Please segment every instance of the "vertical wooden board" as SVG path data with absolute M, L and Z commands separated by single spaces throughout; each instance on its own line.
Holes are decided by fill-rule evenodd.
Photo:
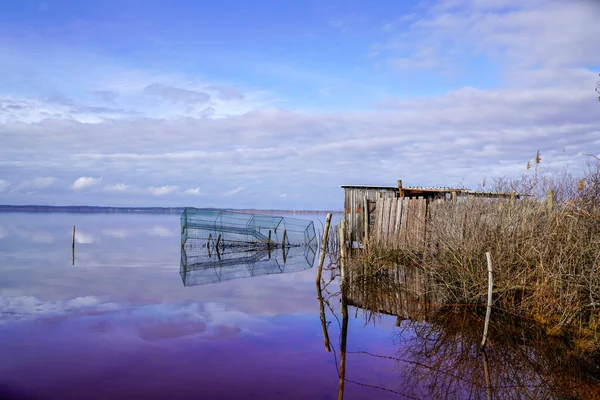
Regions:
M 409 247 L 414 250 L 415 244 L 415 230 L 419 228 L 416 223 L 418 220 L 416 213 L 417 211 L 417 199 L 413 197 L 409 203 L 409 218 L 407 232 L 409 236 Z
M 399 244 L 400 236 L 399 238 L 400 229 L 400 225 L 402 213 L 402 198 L 398 198 L 397 201 L 396 219 L 395 222 L 393 238 L 397 246 Z
M 387 245 L 388 240 L 387 235 L 389 220 L 389 199 L 385 198 L 383 201 L 383 208 L 382 229 L 382 244 Z
M 396 198 L 391 198 L 389 204 L 390 202 L 390 212 L 389 219 L 387 236 L 388 240 L 388 245 L 393 245 L 393 233 L 395 220 L 396 202 Z
M 400 241 L 400 245 L 404 247 L 406 247 L 407 243 L 407 234 L 408 216 L 408 212 L 409 198 L 403 198 L 402 201 L 402 213 L 401 222 Z
M 415 224 L 419 227 L 415 230 L 415 234 L 414 241 L 415 248 L 420 248 L 421 244 L 421 239 L 423 230 L 422 219 L 422 208 L 421 206 L 424 200 L 422 196 L 419 196 L 415 204 L 416 211 L 415 214 L 416 219 Z
M 419 227 L 416 238 L 416 244 L 418 248 L 421 248 L 422 244 L 422 240 L 424 233 L 424 227 L 423 218 L 424 214 L 423 205 L 425 201 L 424 197 L 419 197 L 417 204 L 418 211 L 417 214 L 419 219 L 418 223 Z
M 384 217 L 385 211 L 385 199 L 381 198 L 378 203 L 379 203 L 379 213 L 380 217 L 378 229 L 379 231 L 379 240 L 382 245 L 383 243 L 384 238 L 383 233 L 383 229 L 385 221 Z
M 415 240 L 415 244 L 419 249 L 422 247 L 424 231 L 424 220 L 423 222 L 424 214 L 424 209 L 423 205 L 425 204 L 425 199 L 420 196 L 418 200 L 417 205 L 418 224 L 419 228 L 416 233 Z
M 422 230 L 420 239 L 422 246 L 425 246 L 426 242 L 427 228 L 427 205 L 428 207 L 427 199 L 423 199 L 422 201 L 421 208 L 421 218 Z
M 381 234 L 382 212 L 382 207 L 383 209 L 382 199 L 378 199 L 376 200 L 375 213 L 376 216 L 375 221 L 375 225 L 374 230 L 375 240 L 379 245 L 381 242 Z

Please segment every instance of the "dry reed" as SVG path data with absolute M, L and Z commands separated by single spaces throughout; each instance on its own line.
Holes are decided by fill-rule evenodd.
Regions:
M 567 174 L 541 174 L 538 169 L 541 158 L 538 152 L 535 161 L 535 167 L 519 180 L 498 180 L 492 189 L 497 192 L 522 194 L 518 200 L 501 199 L 471 198 L 430 203 L 427 212 L 427 231 L 424 246 L 414 247 L 399 245 L 386 246 L 370 243 L 367 251 L 363 252 L 360 263 L 356 263 L 354 275 L 375 273 L 389 265 L 417 265 L 427 271 L 429 281 L 435 283 L 444 292 L 445 302 L 455 304 L 483 304 L 487 293 L 486 252 L 491 251 L 494 261 L 494 306 L 508 312 L 527 317 L 546 324 L 548 333 L 557 334 L 571 334 L 579 349 L 586 351 L 600 351 L 600 277 L 598 273 L 600 258 L 600 161 L 590 165 L 584 175 L 577 178 Z

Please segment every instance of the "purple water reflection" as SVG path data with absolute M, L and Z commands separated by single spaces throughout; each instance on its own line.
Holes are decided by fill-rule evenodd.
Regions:
M 222 399 L 337 399 L 338 375 L 336 367 L 339 330 L 334 320 L 329 326 L 334 352 L 325 353 L 314 281 L 316 269 L 287 274 L 263 276 L 194 287 L 183 287 L 179 273 L 179 215 L 85 214 L 0 214 L 0 382 L 4 390 L 38 399 L 129 399 L 133 398 Z M 351 317 L 348 337 L 348 350 L 387 354 L 397 351 L 392 339 L 393 321 L 385 318 L 379 324 L 364 326 L 363 320 Z M 393 361 L 356 355 L 347 357 L 346 377 L 376 386 L 393 388 L 399 385 Z M 346 382 L 345 399 L 398 397 L 391 393 Z M 77 225 L 76 262 L 71 266 L 71 227 Z

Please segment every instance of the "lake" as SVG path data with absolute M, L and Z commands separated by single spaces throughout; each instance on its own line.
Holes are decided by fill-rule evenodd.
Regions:
M 573 397 L 597 394 L 597 365 L 575 358 L 554 341 L 550 347 L 538 331 L 524 341 L 503 339 L 500 324 L 490 327 L 491 349 L 485 361 L 470 346 L 481 339 L 480 319 L 463 313 L 450 314 L 428 321 L 413 321 L 354 307 L 352 300 L 341 295 L 335 270 L 325 270 L 320 293 L 315 285 L 316 267 L 202 283 L 185 284 L 180 270 L 181 251 L 179 214 L 138 214 L 0 213 L 0 394 L 5 397 L 39 399 L 336 399 L 342 390 L 345 399 L 432 398 L 486 398 L 491 393 L 497 398 L 549 398 L 570 393 Z M 312 219 L 319 231 L 324 214 L 289 216 Z M 73 224 L 76 228 L 75 256 L 73 265 L 71 246 Z M 325 337 L 330 341 L 328 352 Z

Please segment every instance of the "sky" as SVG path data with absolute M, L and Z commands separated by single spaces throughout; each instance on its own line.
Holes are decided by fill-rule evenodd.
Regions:
M 223 0 L 219 2 L 171 0 L 0 1 L 0 204 L 220 207 L 278 209 L 343 209 L 343 184 L 393 185 L 401 178 L 405 186 L 447 186 L 477 188 L 486 180 L 520 177 L 539 149 L 543 168 L 581 173 L 593 154 L 600 157 L 600 106 L 595 89 L 600 69 L 600 0 L 303 0 Z

